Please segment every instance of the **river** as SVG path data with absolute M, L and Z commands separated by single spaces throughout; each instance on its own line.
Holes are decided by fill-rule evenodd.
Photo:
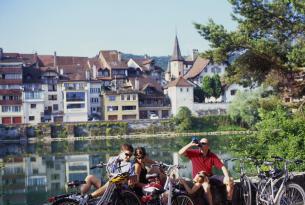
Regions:
M 116 155 L 120 149 L 120 145 L 124 143 L 131 143 L 134 147 L 141 146 L 145 147 L 150 158 L 167 163 L 178 163 L 186 166 L 186 169 L 181 170 L 180 175 L 187 177 L 191 177 L 191 165 L 187 159 L 176 154 L 179 149 L 190 141 L 191 137 L 161 138 L 150 137 L 145 139 L 114 139 L 70 141 L 43 143 L 0 143 L 0 204 L 7 205 L 39 205 L 47 203 L 47 198 L 52 195 L 66 192 L 66 182 L 73 180 L 82 180 L 89 174 L 93 174 L 101 178 L 105 178 L 105 171 L 101 169 L 90 170 L 90 166 L 101 161 L 106 162 L 110 156 Z M 213 152 L 217 153 L 223 159 L 233 155 L 229 147 L 231 136 L 209 136 L 210 145 Z M 232 170 L 232 165 L 228 164 L 229 169 Z

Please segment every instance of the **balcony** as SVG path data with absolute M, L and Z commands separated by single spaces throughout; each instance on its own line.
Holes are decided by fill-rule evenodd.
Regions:
M 22 105 L 22 100 L 0 100 L 0 105 Z

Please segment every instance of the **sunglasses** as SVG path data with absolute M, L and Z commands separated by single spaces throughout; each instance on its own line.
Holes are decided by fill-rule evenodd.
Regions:
M 133 155 L 130 153 L 124 153 L 126 157 L 131 157 Z
M 200 143 L 201 145 L 202 146 L 208 145 L 208 143 L 203 142 Z

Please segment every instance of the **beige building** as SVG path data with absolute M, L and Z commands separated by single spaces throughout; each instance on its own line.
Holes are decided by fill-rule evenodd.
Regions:
M 116 91 L 106 91 L 102 92 L 102 105 L 101 105 L 104 118 L 104 120 L 138 120 L 139 118 L 139 110 L 138 93 L 137 91 L 127 90 L 118 90 Z

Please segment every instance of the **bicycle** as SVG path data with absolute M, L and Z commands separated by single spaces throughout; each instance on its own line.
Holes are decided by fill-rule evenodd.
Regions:
M 288 204 L 303 205 L 305 204 L 305 193 L 302 187 L 297 184 L 292 182 L 291 180 L 293 176 L 289 171 L 287 167 L 290 163 L 299 164 L 303 162 L 300 160 L 286 160 L 282 158 L 277 156 L 273 156 L 274 161 L 265 161 L 264 165 L 268 166 L 272 169 L 266 172 L 261 172 L 260 179 L 257 187 L 256 202 L 257 205 L 284 205 Z M 275 165 L 276 162 L 284 162 L 284 167 L 282 170 L 278 169 Z
M 255 158 L 231 158 L 224 161 L 234 161 L 238 160 L 240 163 L 240 184 L 241 188 L 240 197 L 242 201 L 242 204 L 247 205 L 251 205 L 253 200 L 252 196 L 252 192 L 253 188 L 256 192 L 257 188 L 256 184 L 252 182 L 252 181 L 247 175 L 245 171 L 245 162 L 250 161 L 248 162 L 253 162 L 256 167 L 257 172 L 258 174 L 260 173 L 260 169 L 259 166 L 261 163 Z
M 147 186 L 143 188 L 144 196 L 142 197 L 143 201 L 146 205 L 166 205 L 162 202 L 163 197 L 165 197 L 164 192 L 168 191 L 167 201 L 167 205 L 194 205 L 194 204 L 191 198 L 183 191 L 179 188 L 175 181 L 176 178 L 175 173 L 179 173 L 177 171 L 183 167 L 179 165 L 171 165 L 163 163 L 156 163 L 158 164 L 153 164 L 150 166 L 157 166 L 162 169 L 166 169 L 165 173 L 166 175 L 166 180 L 164 186 L 165 187 L 161 187 L 159 183 L 160 179 L 159 179 L 157 174 L 147 175 L 147 177 L 150 182 Z M 155 182 L 158 181 L 157 183 Z
M 89 169 L 101 168 L 105 167 L 109 177 L 110 175 L 109 184 L 106 189 L 103 195 L 99 198 L 93 199 L 89 199 L 88 195 L 83 195 L 79 192 L 52 197 L 47 200 L 53 204 L 51 205 L 141 205 L 141 202 L 135 193 L 122 184 L 131 176 L 128 172 L 120 172 L 116 174 L 110 173 L 108 168 L 109 164 L 104 163 L 100 163 L 93 166 Z M 79 189 L 81 185 L 87 183 L 84 181 L 73 181 L 68 183 L 68 187 L 73 188 Z M 118 167 L 121 168 L 121 166 Z

